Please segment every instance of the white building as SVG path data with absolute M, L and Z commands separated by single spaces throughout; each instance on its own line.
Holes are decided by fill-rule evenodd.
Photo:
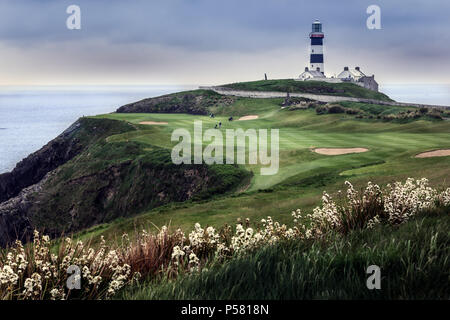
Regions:
M 355 67 L 355 69 L 351 70 L 347 67 L 344 67 L 344 70 L 336 77 L 343 80 L 344 81 L 357 81 L 363 77 L 366 75 L 362 72 L 361 73 L 360 67 Z
M 305 80 L 317 78 L 322 79 L 326 78 L 324 74 L 320 71 L 319 67 L 318 66 L 317 70 L 309 70 L 309 68 L 307 67 L 305 67 L 305 71 L 300 75 L 298 80 Z
M 311 41 L 310 50 L 310 68 L 306 67 L 304 72 L 299 75 L 295 80 L 300 81 L 321 81 L 334 83 L 345 82 L 350 82 L 374 91 L 378 91 L 378 84 L 374 79 L 374 75 L 370 76 L 366 76 L 360 69 L 360 67 L 356 67 L 351 70 L 347 67 L 336 77 L 329 78 L 324 75 L 324 65 L 323 44 L 324 34 L 322 31 L 322 24 L 316 19 L 312 25 L 312 31 L 309 35 Z
M 366 88 L 374 91 L 378 91 L 378 84 L 374 79 L 374 75 L 370 76 L 365 75 L 360 69 L 360 67 L 355 67 L 355 69 L 349 69 L 348 67 L 344 67 L 344 70 L 336 77 L 339 79 L 343 82 L 351 82 Z

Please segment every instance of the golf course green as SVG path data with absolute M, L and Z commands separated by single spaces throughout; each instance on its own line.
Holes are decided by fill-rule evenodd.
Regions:
M 214 106 L 209 110 L 216 116 L 201 115 L 158 113 L 112 113 L 94 117 L 124 121 L 132 124 L 137 130 L 110 136 L 105 140 L 110 143 L 135 141 L 147 145 L 148 150 L 159 147 L 171 150 L 177 142 L 171 142 L 171 134 L 175 129 L 184 128 L 192 133 L 194 121 L 202 121 L 203 129 L 213 128 L 218 122 L 222 122 L 221 130 L 232 129 L 279 129 L 279 172 L 274 175 L 260 175 L 260 165 L 244 165 L 253 175 L 249 184 L 232 193 L 214 197 L 209 200 L 174 203 L 143 212 L 135 216 L 99 225 L 82 232 L 82 238 L 100 235 L 111 237 L 123 233 L 133 233 L 137 226 L 148 227 L 169 225 L 189 231 L 196 222 L 217 227 L 227 224 L 233 224 L 238 218 L 256 221 L 268 215 L 281 222 L 291 222 L 290 212 L 298 208 L 308 210 L 318 205 L 323 191 L 336 192 L 344 187 L 345 179 L 350 181 L 358 188 L 371 181 L 384 185 L 410 177 L 416 178 L 427 177 L 435 187 L 448 185 L 450 174 L 450 157 L 415 158 L 415 155 L 425 151 L 450 148 L 450 126 L 447 120 L 436 120 L 421 118 L 408 121 L 383 121 L 375 119 L 358 119 L 346 113 L 318 115 L 312 108 L 298 109 L 280 108 L 283 99 L 265 99 L 237 98 L 232 105 Z M 368 152 L 339 155 L 324 155 L 313 152 L 313 148 L 367 148 Z M 230 116 L 236 119 L 248 115 L 258 115 L 257 119 L 246 121 L 227 121 Z M 377 109 L 373 106 L 361 104 L 361 108 Z M 161 123 L 165 125 L 147 125 L 140 122 Z M 403 108 L 396 107 L 392 112 L 400 112 Z

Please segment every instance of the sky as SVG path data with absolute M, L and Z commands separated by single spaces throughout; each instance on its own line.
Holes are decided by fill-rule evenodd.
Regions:
M 191 84 L 208 85 L 262 79 L 265 73 L 271 78 L 293 78 L 298 76 L 308 64 L 309 34 L 314 18 L 323 22 L 325 71 L 328 76 L 336 75 L 346 66 L 360 66 L 362 71 L 369 75 L 375 74 L 375 79 L 380 83 L 450 83 L 450 0 L 369 0 L 225 0 L 141 0 L 0 0 L 0 85 L 90 85 Z M 73 3 L 81 8 L 81 30 L 68 30 L 66 8 Z M 381 30 L 369 30 L 366 25 L 368 5 L 377 4 L 381 10 Z

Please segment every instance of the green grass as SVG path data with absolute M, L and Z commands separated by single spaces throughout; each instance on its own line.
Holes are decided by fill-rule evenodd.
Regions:
M 89 142 L 80 154 L 61 166 L 43 185 L 43 191 L 35 194 L 34 201 L 28 211 L 28 217 L 35 228 L 51 235 L 74 232 L 102 223 L 113 221 L 117 222 L 119 218 L 143 212 L 159 206 L 188 200 L 197 201 L 225 195 L 248 183 L 251 174 L 242 167 L 235 165 L 177 165 L 172 162 L 170 150 L 136 140 L 119 140 L 109 139 L 115 134 L 131 136 L 136 132 L 135 126 L 123 121 L 95 118 L 84 118 L 77 134 L 79 140 L 85 139 Z M 122 130 L 109 130 L 113 125 Z
M 291 211 L 299 208 L 308 213 L 319 204 L 324 189 L 333 195 L 344 187 L 344 182 L 349 179 L 357 190 L 370 181 L 383 185 L 411 177 L 416 178 L 427 177 L 433 186 L 439 189 L 450 186 L 450 157 L 415 158 L 416 154 L 430 150 L 450 148 L 450 127 L 447 121 L 432 121 L 421 119 L 402 123 L 377 120 L 360 120 L 349 114 L 331 114 L 317 115 L 313 109 L 291 111 L 279 108 L 283 99 L 262 99 L 236 98 L 233 104 L 210 106 L 216 118 L 200 115 L 164 113 L 113 113 L 90 118 L 97 129 L 105 121 L 108 128 L 83 155 L 65 165 L 61 181 L 101 171 L 113 164 L 133 161 L 132 172 L 126 175 L 120 194 L 125 195 L 152 197 L 153 178 L 146 182 L 143 178 L 146 169 L 169 165 L 167 156 L 176 143 L 171 141 L 172 130 L 183 128 L 192 133 L 194 121 L 202 121 L 203 129 L 210 129 L 221 120 L 223 135 L 226 129 L 280 129 L 280 166 L 277 175 L 265 176 L 260 174 L 261 164 L 232 167 L 213 165 L 208 168 L 212 180 L 206 193 L 184 202 L 169 201 L 154 208 L 138 207 L 125 211 L 125 216 L 119 214 L 78 233 L 74 237 L 84 240 L 93 239 L 94 245 L 102 235 L 109 241 L 119 240 L 123 232 L 131 236 L 143 228 L 156 228 L 166 225 L 189 232 L 197 222 L 219 228 L 245 218 L 255 222 L 268 216 L 282 223 L 291 223 Z M 336 237 L 327 244 L 302 242 L 286 243 L 261 249 L 245 257 L 235 259 L 200 275 L 182 277 L 175 281 L 156 281 L 124 292 L 123 297 L 134 299 L 236 299 L 387 298 L 448 298 L 448 257 L 450 220 L 448 214 L 418 217 L 399 228 L 380 226 L 373 230 L 356 231 L 343 238 Z M 365 286 L 365 270 L 371 263 L 382 267 L 382 291 L 368 291 Z M 315 147 L 364 147 L 370 150 L 364 153 L 335 156 L 320 155 L 311 151 Z M 374 115 L 395 114 L 406 108 L 344 102 L 344 107 L 357 108 Z M 273 90 L 294 84 L 283 80 L 277 82 L 249 83 L 243 84 L 245 90 Z M 259 119 L 248 121 L 227 121 L 231 115 L 235 120 L 244 115 L 258 115 Z M 140 125 L 142 121 L 165 121 L 167 125 Z M 149 193 L 141 194 L 135 191 L 140 184 Z M 111 131 L 110 124 L 118 124 L 121 130 Z M 351 88 L 346 92 L 350 96 L 360 94 Z M 155 181 L 163 180 L 156 169 Z M 59 201 L 56 193 L 48 202 Z M 333 87 L 341 94 L 346 88 Z M 121 203 L 129 203 L 125 197 Z
M 450 249 L 450 216 L 447 208 L 446 212 L 418 216 L 411 221 L 398 227 L 380 225 L 373 229 L 355 231 L 344 237 L 332 236 L 325 242 L 293 241 L 259 249 L 242 257 L 234 258 L 229 262 L 211 267 L 209 271 L 187 276 L 181 276 L 175 280 L 155 280 L 126 290 L 117 298 L 132 299 L 272 299 L 280 300 L 307 299 L 449 299 L 450 295 L 449 273 L 450 265 L 448 258 Z M 368 290 L 365 282 L 369 276 L 365 271 L 369 265 L 378 265 L 381 269 L 381 290 Z
M 83 238 L 101 234 L 108 238 L 113 238 L 124 232 L 132 234 L 139 227 L 170 224 L 188 231 L 198 222 L 219 227 L 226 223 L 231 224 L 239 218 L 258 220 L 269 215 L 282 222 L 290 221 L 290 212 L 298 208 L 310 210 L 319 203 L 322 192 L 326 190 L 332 193 L 344 188 L 344 180 L 350 180 L 359 188 L 369 180 L 382 185 L 409 177 L 427 177 L 435 187 L 449 186 L 450 168 L 450 157 L 420 159 L 413 156 L 424 151 L 450 147 L 450 127 L 446 121 L 434 121 L 420 120 L 407 123 L 394 123 L 373 120 L 369 121 L 355 120 L 352 115 L 338 114 L 316 115 L 314 110 L 302 110 L 290 111 L 280 108 L 281 99 L 252 99 L 240 98 L 232 106 L 216 108 L 216 118 L 212 119 L 206 116 L 179 114 L 108 114 L 95 117 L 126 121 L 135 126 L 137 130 L 109 136 L 105 141 L 112 143 L 136 142 L 149 152 L 155 148 L 170 150 L 175 145 L 169 138 L 175 128 L 185 128 L 192 132 L 194 120 L 202 120 L 204 129 L 211 128 L 221 120 L 224 130 L 230 128 L 254 129 L 267 128 L 276 128 L 280 130 L 280 166 L 278 174 L 271 176 L 260 176 L 260 165 L 246 165 L 246 169 L 253 172 L 248 188 L 242 193 L 222 196 L 212 199 L 178 204 L 174 203 L 150 210 L 142 210 L 139 215 L 110 222 L 83 232 Z M 310 151 L 311 147 L 366 147 L 370 152 L 337 156 L 323 156 Z M 237 117 L 254 113 L 260 117 L 256 120 L 227 122 L 229 116 Z M 166 121 L 169 125 L 161 126 L 138 125 L 142 121 Z
M 410 107 L 390 106 L 384 105 L 370 104 L 355 102 L 346 101 L 342 102 L 339 102 L 339 104 L 346 108 L 357 109 L 358 109 L 373 115 L 381 115 L 396 114 L 403 111 L 411 110 L 415 110 L 418 108 Z
M 318 81 L 296 81 L 292 79 L 279 79 L 277 80 L 264 80 L 247 82 L 243 82 L 224 85 L 226 87 L 237 90 L 258 91 L 277 91 L 295 93 L 306 93 L 330 95 L 374 99 L 386 101 L 392 101 L 388 96 L 380 92 L 376 92 L 351 83 L 330 83 Z

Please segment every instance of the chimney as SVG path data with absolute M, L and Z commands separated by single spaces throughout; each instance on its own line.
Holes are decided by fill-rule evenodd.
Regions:
M 308 67 L 305 67 L 305 72 L 309 71 Z
M 344 71 L 348 71 L 350 69 L 348 67 L 344 67 Z
M 356 68 L 355 66 L 355 70 L 360 71 L 360 67 L 358 65 Z

